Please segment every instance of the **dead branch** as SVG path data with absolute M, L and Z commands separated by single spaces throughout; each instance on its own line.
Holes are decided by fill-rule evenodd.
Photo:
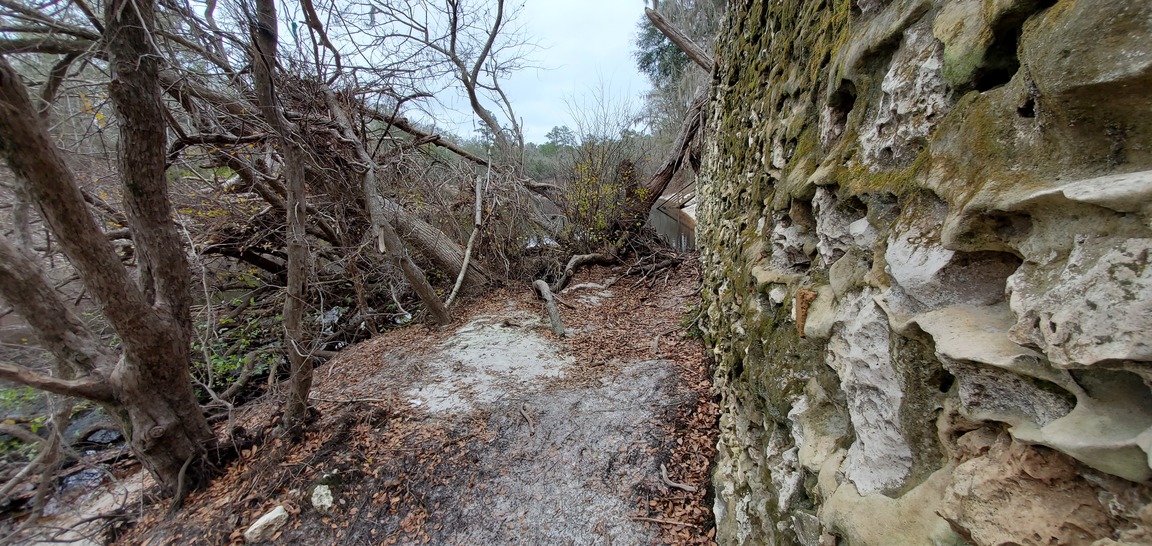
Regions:
M 23 367 L 7 362 L 0 361 L 0 379 L 17 383 L 57 394 L 84 398 L 96 401 L 115 402 L 114 394 L 111 387 L 103 377 L 96 376 L 79 379 L 62 379 L 44 375 Z
M 539 297 L 544 300 L 549 315 L 552 331 L 559 337 L 563 337 L 567 334 L 562 322 L 551 291 L 547 283 L 542 280 L 535 280 L 533 285 Z
M 714 61 L 702 48 L 697 45 L 681 31 L 654 9 L 646 8 L 645 14 L 655 27 L 659 30 L 701 68 L 710 73 L 713 69 Z
M 463 282 L 478 233 L 480 232 L 482 225 L 482 190 L 487 180 L 482 180 L 480 176 L 477 176 L 475 182 L 475 200 L 473 229 L 469 238 L 464 255 L 464 264 L 459 273 L 453 289 L 445 304 L 446 306 L 450 306 L 455 298 Z M 488 177 L 491 173 L 490 165 L 488 171 Z
M 682 522 L 671 520 L 638 516 L 630 516 L 630 519 L 634 521 L 642 521 L 661 524 L 670 525 L 687 526 L 685 527 L 699 528 L 698 525 Z
M 533 436 L 535 432 L 535 422 L 532 418 L 528 413 L 528 408 L 526 403 L 524 403 L 519 407 L 519 412 L 529 426 L 529 435 Z
M 565 268 L 560 278 L 551 287 L 554 292 L 562 291 L 568 284 L 578 268 L 588 265 L 595 264 L 606 265 L 618 263 L 618 259 L 614 256 L 610 254 L 604 254 L 595 253 L 591 254 L 577 255 L 572 256 Z
M 680 489 L 689 492 L 696 492 L 697 488 L 693 486 L 673 481 L 668 476 L 666 465 L 661 464 L 660 467 L 662 482 L 667 486 Z
M 487 166 L 488 161 L 469 152 L 438 135 L 427 133 L 416 128 L 406 118 L 390 116 L 369 108 L 363 108 L 364 114 L 373 119 L 384 122 L 414 137 L 418 140 L 437 146 L 442 147 L 461 157 L 478 165 Z

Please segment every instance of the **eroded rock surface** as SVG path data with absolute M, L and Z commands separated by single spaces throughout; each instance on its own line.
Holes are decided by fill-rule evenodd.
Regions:
M 834 3 L 754 0 L 739 4 L 717 44 L 717 70 L 699 207 L 699 240 L 706 271 L 704 327 L 718 363 L 716 378 L 722 401 L 720 456 L 715 476 L 718 538 L 722 544 L 829 545 L 1148 544 L 1152 537 L 1152 129 L 1152 3 L 1141 0 L 1098 2 L 1067 0 L 902 0 Z

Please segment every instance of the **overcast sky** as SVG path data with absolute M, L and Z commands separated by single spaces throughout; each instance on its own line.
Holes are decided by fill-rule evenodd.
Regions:
M 584 96 L 601 88 L 609 89 L 614 103 L 630 100 L 636 107 L 649 87 L 646 77 L 637 71 L 633 55 L 637 26 L 643 15 L 645 0 L 527 0 L 517 22 L 541 46 L 532 56 L 539 69 L 523 69 L 504 85 L 518 117 L 523 119 L 525 140 L 543 144 L 545 135 L 553 126 L 573 125 L 565 100 Z M 460 111 L 451 115 L 456 121 L 438 119 L 437 124 L 465 138 L 474 137 L 475 124 L 464 100 L 449 106 Z

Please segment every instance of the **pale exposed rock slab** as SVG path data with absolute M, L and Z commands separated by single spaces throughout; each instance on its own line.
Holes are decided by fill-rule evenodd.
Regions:
M 1005 305 L 983 307 L 954 307 L 918 315 L 913 321 L 934 339 L 939 357 L 957 378 L 959 395 L 966 415 L 974 420 L 1010 423 L 1013 437 L 1030 443 L 1045 445 L 1074 457 L 1094 468 L 1136 481 L 1152 478 L 1147 452 L 1148 446 L 1141 444 L 1140 437 L 1152 427 L 1152 394 L 1139 378 L 1126 372 L 1103 371 L 1074 380 L 1066 371 L 1048 367 L 1040 354 L 1012 342 L 1006 335 L 1014 317 Z M 1053 387 L 1064 389 L 1062 396 Z
M 1152 212 L 1152 171 L 1135 172 L 1110 175 L 1088 179 L 1072 181 L 1057 187 L 1047 188 L 1027 193 L 1014 200 L 1005 203 L 1005 208 L 1016 209 L 1024 209 L 1036 204 L 1049 203 L 1059 205 L 1062 201 L 1066 201 L 1090 204 L 1125 213 L 1142 212 L 1147 213 Z
M 822 519 L 826 527 L 842 530 L 848 543 L 854 546 L 891 546 L 903 539 L 905 544 L 923 544 L 937 546 L 962 546 L 966 544 L 936 512 L 941 506 L 941 500 L 951 477 L 950 472 L 946 469 L 938 471 L 914 489 L 896 499 L 880 495 L 862 495 L 849 484 L 841 485 L 824 503 Z
M 827 188 L 821 187 L 816 190 L 816 194 L 813 200 L 813 210 L 816 218 L 817 234 L 819 241 L 817 248 L 824 267 L 829 266 L 839 259 L 854 243 L 850 227 L 858 218 L 848 214 L 838 206 L 838 201 L 834 193 Z
M 1082 381 L 1091 385 L 1078 398 L 1076 407 L 1066 415 L 1036 429 L 1020 427 L 1012 431 L 1014 437 L 1026 442 L 1045 445 L 1072 456 L 1091 467 L 1132 481 L 1141 482 L 1152 479 L 1147 446 L 1142 444 L 1152 426 L 1152 397 L 1146 385 L 1135 376 L 1125 372 L 1100 372 L 1084 376 Z
M 1019 318 L 1009 333 L 1014 342 L 1039 348 L 1054 365 L 1062 367 L 1083 367 L 1103 362 L 1128 360 L 1152 361 L 1152 273 L 1152 239 L 1111 240 L 1078 236 L 1064 268 L 1054 274 L 1032 267 L 1024 267 L 1008 279 L 1012 309 Z
M 849 434 L 849 422 L 837 409 L 827 393 L 815 380 L 810 380 L 806 386 L 805 393 L 798 398 L 788 414 L 793 437 L 798 448 L 797 457 L 799 463 L 813 473 L 818 473 L 821 467 L 836 454 L 839 448 L 839 442 Z
M 885 262 L 893 283 L 901 288 L 903 293 L 919 305 L 912 305 L 909 311 L 926 310 L 959 304 L 978 305 L 989 305 L 1003 300 L 1005 281 L 1018 267 L 1018 261 L 1010 255 L 996 252 L 957 252 L 943 247 L 931 232 L 924 228 L 913 227 L 890 238 L 885 253 Z
M 900 408 L 903 395 L 901 382 L 892 363 L 886 318 L 872 299 L 872 291 L 868 289 L 845 301 L 838 314 L 836 327 L 828 344 L 826 362 L 837 374 L 846 397 L 856 440 L 849 449 L 844 472 L 864 496 L 901 486 L 912 467 L 912 453 L 900 427 Z
M 262 516 L 250 525 L 244 533 L 245 541 L 249 543 L 256 543 L 263 542 L 268 540 L 288 522 L 289 515 L 283 506 L 276 506 L 274 509 Z
M 793 221 L 781 214 L 772 225 L 772 229 L 768 236 L 771 246 L 771 258 L 769 262 L 771 268 L 781 271 L 792 272 L 805 268 L 811 263 L 813 254 L 816 247 L 817 239 L 810 229 L 799 223 Z
M 827 285 L 811 288 L 818 296 L 809 304 L 807 318 L 804 328 L 805 335 L 812 338 L 826 339 L 831 336 L 832 330 L 837 321 L 838 317 L 836 301 L 837 297 L 832 287 Z
M 865 160 L 876 169 L 906 165 L 912 162 L 922 149 L 924 139 L 951 107 L 948 87 L 941 73 L 943 48 L 932 34 L 930 24 L 924 22 L 912 26 L 904 33 L 904 43 L 895 55 L 881 83 L 883 95 L 878 104 L 875 117 L 860 133 L 860 144 Z

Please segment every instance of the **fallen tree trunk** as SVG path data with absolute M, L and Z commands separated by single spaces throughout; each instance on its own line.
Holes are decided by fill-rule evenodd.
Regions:
M 676 139 L 668 156 L 660 168 L 644 186 L 645 190 L 643 199 L 639 199 L 639 205 L 636 213 L 642 213 L 645 219 L 648 212 L 655 204 L 675 175 L 683 168 L 685 160 L 689 158 L 691 145 L 703 128 L 703 111 L 709 97 L 708 88 L 704 88 L 696 95 L 689 108 Z
M 343 137 L 352 143 L 363 168 L 362 188 L 373 228 L 377 236 L 381 251 L 386 253 L 399 267 L 405 278 L 424 304 L 437 324 L 446 325 L 452 321 L 446 306 L 439 298 L 424 273 L 411 259 L 406 248 L 385 213 L 384 199 L 376 182 L 375 163 L 369 155 L 363 143 L 356 134 L 347 115 L 337 100 L 334 92 L 324 86 L 323 91 L 329 110 L 339 126 Z M 461 271 L 461 277 L 466 272 Z
M 464 249 L 441 231 L 408 211 L 392 200 L 383 197 L 383 206 L 384 212 L 400 238 L 433 263 L 435 267 L 450 276 L 464 267 Z M 470 261 L 464 281 L 466 287 L 479 287 L 494 281 L 496 277 L 474 261 Z

